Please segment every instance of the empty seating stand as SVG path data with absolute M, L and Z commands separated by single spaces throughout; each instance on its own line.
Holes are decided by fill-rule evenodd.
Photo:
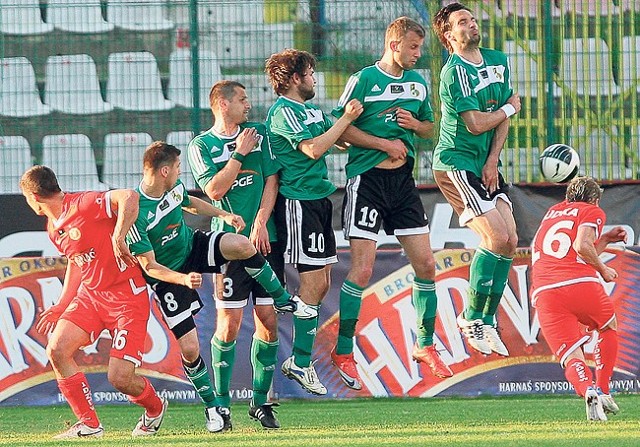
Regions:
M 188 48 L 183 48 L 173 51 L 170 56 L 169 69 L 169 77 L 168 96 L 176 105 L 180 105 L 186 107 L 193 107 L 194 99 L 191 50 Z M 221 71 L 217 56 L 210 52 L 200 51 L 198 56 L 199 66 L 199 87 L 198 91 L 199 103 L 200 108 L 205 109 L 209 109 L 209 92 L 213 84 L 222 79 Z
M 196 183 L 190 168 L 187 148 L 189 143 L 193 138 L 195 134 L 191 131 L 174 131 L 167 134 L 166 142 L 176 147 L 181 150 L 181 154 L 180 158 L 181 162 L 181 171 L 180 178 L 185 185 L 187 189 L 192 190 L 200 189 Z
M 104 20 L 101 8 L 100 0 L 49 0 L 47 10 L 47 21 L 57 29 L 68 32 L 90 34 L 108 32 L 114 29 L 114 25 Z
M 152 137 L 146 133 L 114 133 L 105 135 L 103 174 L 102 178 L 104 183 L 114 188 L 135 188 L 141 180 L 143 167 L 142 163 L 144 151 L 148 145 L 152 143 Z
M 52 31 L 54 27 L 51 23 L 44 23 L 41 16 L 40 5 L 38 0 L 0 0 L 0 32 L 10 35 L 35 35 L 47 33 Z
M 132 31 L 143 31 L 150 32 L 172 30 L 175 24 L 167 18 L 167 11 L 166 2 L 162 0 L 108 0 L 107 7 L 107 18 L 109 22 L 120 28 Z
M 37 116 L 46 115 L 50 113 L 50 107 L 42 103 L 36 81 L 34 70 L 29 60 L 25 57 L 0 58 L 0 115 L 23 118 Z
M 0 136 L 0 154 L 2 158 L 0 165 L 0 194 L 20 193 L 19 181 L 23 173 L 32 165 L 32 161 L 29 143 L 23 136 Z
M 65 191 L 105 190 L 109 188 L 99 181 L 95 157 L 89 138 L 83 134 L 63 134 L 61 135 L 48 135 L 43 138 L 43 164 L 52 168 L 56 174 L 61 187 Z

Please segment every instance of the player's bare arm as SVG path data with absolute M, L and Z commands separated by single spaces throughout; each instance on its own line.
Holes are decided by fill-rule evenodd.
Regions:
M 81 282 L 81 270 L 76 264 L 69 260 L 67 266 L 61 294 L 57 303 L 42 312 L 37 323 L 36 327 L 37 333 L 46 334 L 52 332 L 62 314 L 76 295 Z
M 235 158 L 231 157 L 228 162 L 211 180 L 205 187 L 205 192 L 210 199 L 215 200 L 219 200 L 226 195 L 231 188 L 242 166 L 242 162 Z M 259 140 L 259 136 L 255 128 L 245 128 L 236 139 L 236 147 L 235 152 L 242 156 L 248 155 L 253 149 Z
M 593 266 L 601 275 L 603 279 L 608 283 L 618 277 L 617 271 L 603 263 L 596 248 L 596 231 L 593 227 L 583 225 L 578 228 L 575 243 L 574 241 L 573 247 L 580 257 L 588 264 Z
M 267 223 L 275 205 L 278 189 L 279 176 L 275 174 L 266 178 L 261 202 L 252 226 L 249 238 L 251 242 L 262 255 L 266 256 L 271 250 L 269 234 L 267 228 Z
M 503 147 L 508 135 L 509 125 L 510 123 L 508 119 L 498 125 L 494 134 L 487 159 L 482 171 L 482 180 L 489 193 L 493 193 L 498 187 L 498 164 Z
M 216 207 L 200 198 L 189 195 L 190 202 L 191 202 L 189 207 L 183 207 L 183 210 L 195 215 L 202 215 L 212 217 L 218 217 L 224 220 L 228 225 L 233 226 L 236 230 L 238 232 L 242 231 L 246 226 L 246 225 L 242 217 L 238 215 L 230 213 L 222 209 Z
M 622 242 L 627 242 L 627 233 L 623 226 L 617 226 L 602 234 L 596 243 L 596 249 L 599 255 L 606 249 L 607 245 L 611 243 Z
M 404 143 L 400 140 L 389 140 L 371 135 L 352 125 L 350 125 L 345 131 L 341 138 L 350 144 L 363 148 L 374 149 L 387 153 L 391 161 L 403 160 L 406 158 L 408 151 Z
M 501 123 L 507 120 L 512 116 L 521 110 L 521 104 L 519 94 L 513 94 L 507 101 L 505 105 L 495 111 L 489 112 L 483 112 L 476 110 L 465 111 L 460 114 L 469 132 L 474 135 L 479 135 L 495 128 Z M 507 106 L 511 106 L 510 110 Z
M 317 137 L 308 140 L 304 140 L 299 143 L 298 149 L 312 159 L 317 160 L 329 150 L 339 139 L 350 125 L 363 111 L 363 105 L 356 99 L 352 99 L 346 104 L 344 114 L 340 117 L 328 131 Z
M 131 253 L 125 241 L 125 237 L 137 219 L 139 207 L 139 195 L 135 191 L 127 189 L 120 189 L 109 192 L 112 210 L 117 213 L 117 218 L 112 237 L 113 250 L 116 258 L 128 266 L 134 266 L 137 262 L 135 257 Z
M 202 285 L 202 276 L 200 273 L 192 272 L 185 274 L 172 270 L 161 264 L 156 261 L 154 250 L 143 253 L 136 256 L 143 270 L 148 276 L 161 281 L 181 285 L 183 285 L 192 289 L 196 289 Z
M 427 120 L 421 121 L 414 117 L 412 113 L 399 107 L 396 111 L 396 118 L 399 126 L 405 129 L 412 130 L 415 134 L 421 138 L 429 138 L 433 137 L 434 123 Z

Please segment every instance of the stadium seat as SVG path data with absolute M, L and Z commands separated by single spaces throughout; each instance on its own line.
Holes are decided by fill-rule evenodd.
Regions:
M 502 17 L 503 13 L 495 0 L 484 0 L 476 2 L 468 2 L 464 4 L 472 11 L 474 16 L 478 22 L 481 18 L 484 22 L 490 20 L 491 16 Z M 456 0 L 444 0 L 442 3 L 443 6 L 458 1 Z
M 603 17 L 611 16 L 620 14 L 620 8 L 611 1 L 593 0 L 561 0 L 561 6 L 564 7 L 564 11 L 572 14 L 581 15 L 587 15 L 590 17 L 602 16 Z
M 103 174 L 102 178 L 104 183 L 115 188 L 135 188 L 140 182 L 142 177 L 143 167 L 142 163 L 144 151 L 148 145 L 153 142 L 152 137 L 146 133 L 114 133 L 105 135 Z
M 615 140 L 618 138 L 618 130 L 616 126 L 612 126 L 608 131 L 603 129 L 597 128 L 587 132 L 585 126 L 577 126 L 576 133 L 570 136 L 570 145 L 577 151 L 581 159 L 580 173 L 592 176 L 598 179 L 607 180 L 615 180 L 624 179 L 627 177 L 625 165 L 624 152 L 624 148 L 619 146 Z
M 132 31 L 163 31 L 173 29 L 174 25 L 173 22 L 167 19 L 166 1 L 161 0 L 108 0 L 107 5 L 107 18 L 109 22 L 120 28 Z
M 0 136 L 0 152 L 2 159 L 2 163 L 0 163 L 0 194 L 20 193 L 19 181 L 23 173 L 32 165 L 32 161 L 29 143 L 23 136 Z
M 330 153 L 325 159 L 327 164 L 329 180 L 337 187 L 344 187 L 346 184 L 346 171 L 345 167 L 348 160 L 348 153 L 333 149 L 335 152 Z
M 35 35 L 47 33 L 52 31 L 54 27 L 52 24 L 43 22 L 40 10 L 40 2 L 37 0 L 0 0 L 0 32 L 11 35 Z
M 232 79 L 240 83 L 245 86 L 245 88 L 249 101 L 253 107 L 270 107 L 272 103 L 276 101 L 277 97 L 274 92 L 265 73 L 261 73 L 259 74 L 252 74 L 234 75 Z
M 181 150 L 181 154 L 180 158 L 181 162 L 181 173 L 180 178 L 187 188 L 189 190 L 195 190 L 200 188 L 196 183 L 190 168 L 189 162 L 187 154 L 187 148 L 189 143 L 193 138 L 195 134 L 191 131 L 174 131 L 167 134 L 166 141 L 167 143 L 176 147 Z
M 244 0 L 241 2 L 222 2 L 218 0 L 200 0 L 198 3 L 198 19 L 200 30 L 207 30 L 216 27 L 223 27 L 226 25 L 238 25 L 254 27 L 260 27 L 264 22 L 264 0 Z
M 640 76 L 637 68 L 640 66 L 640 57 L 639 53 L 640 49 L 640 36 L 624 36 L 621 40 L 621 53 L 622 58 L 620 84 L 624 90 L 634 87 L 635 82 L 635 90 L 640 93 Z
M 538 77 L 539 71 L 537 62 L 523 47 L 529 49 L 533 54 L 537 54 L 540 59 L 542 56 L 538 51 L 537 46 L 538 42 L 534 40 L 520 41 L 522 46 L 517 45 L 515 41 L 507 40 L 504 43 L 503 51 L 509 57 L 512 79 L 512 85 L 515 92 L 535 98 L 538 97 L 539 78 Z M 554 80 L 553 85 L 553 96 L 556 97 L 562 96 L 560 90 Z M 544 85 L 545 91 L 548 85 L 545 81 Z
M 188 107 L 193 107 L 193 86 L 192 72 L 191 51 L 188 47 L 175 50 L 171 53 L 169 63 L 169 74 L 168 97 L 177 105 Z M 213 84 L 222 79 L 221 69 L 217 58 L 215 54 L 201 50 L 198 57 L 199 65 L 199 100 L 201 109 L 209 109 L 209 92 Z
M 114 29 L 114 25 L 104 20 L 102 14 L 100 0 L 48 0 L 47 19 L 55 28 L 65 31 L 76 33 L 101 33 L 110 31 Z
M 540 17 L 544 7 L 543 2 L 536 0 L 529 0 L 525 1 L 521 0 L 502 0 L 502 9 L 504 13 L 510 16 L 514 16 L 520 18 L 536 19 Z M 551 2 L 551 9 L 552 17 L 560 17 L 561 13 L 560 8 L 556 6 L 554 2 Z
M 125 52 L 109 54 L 108 63 L 107 101 L 115 107 L 133 111 L 150 111 L 171 109 L 174 105 L 172 101 L 165 99 L 162 89 L 160 74 L 155 57 L 150 52 Z
M 417 151 L 414 170 L 415 174 L 415 179 L 417 184 L 425 184 L 434 182 L 433 177 L 432 166 L 431 151 Z
M 61 187 L 64 191 L 105 190 L 109 188 L 99 181 L 94 153 L 88 136 L 81 134 L 67 134 L 63 135 L 46 135 L 43 139 L 43 164 L 52 168 L 57 176 Z
M 5 116 L 18 117 L 29 117 L 45 115 L 50 113 L 50 107 L 42 103 L 36 82 L 34 70 L 29 60 L 24 57 L 0 58 L 0 114 Z
M 325 17 L 327 22 L 331 24 L 344 23 L 350 23 L 354 21 L 363 20 L 382 22 L 385 26 L 396 18 L 402 16 L 415 16 L 415 10 L 410 2 L 405 2 L 390 0 L 363 0 L 356 2 L 349 0 L 325 0 Z
M 110 103 L 104 102 L 102 97 L 95 63 L 89 55 L 81 54 L 77 55 L 49 56 L 46 64 L 45 101 L 52 109 L 69 114 L 92 114 L 109 112 L 114 108 Z
M 562 45 L 561 66 L 560 71 L 563 81 L 575 92 L 580 95 L 591 96 L 597 96 L 618 95 L 620 91 L 613 77 L 609 48 L 603 40 L 598 38 L 588 38 L 584 39 L 564 39 Z

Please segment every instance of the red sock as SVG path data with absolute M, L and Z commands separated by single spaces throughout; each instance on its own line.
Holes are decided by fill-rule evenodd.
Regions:
M 569 382 L 573 385 L 576 393 L 583 398 L 588 387 L 593 385 L 593 377 L 590 369 L 583 360 L 576 358 L 571 358 L 565 366 L 565 376 Z
M 93 404 L 91 389 L 84 373 L 79 372 L 69 377 L 57 380 L 60 391 L 64 396 L 77 418 L 88 426 L 96 429 L 100 424 L 98 417 Z
M 605 394 L 609 394 L 609 384 L 616 361 L 618 349 L 618 342 L 617 331 L 611 329 L 607 329 L 599 333 L 598 339 L 594 353 L 594 358 L 596 365 L 596 385 L 601 388 Z
M 163 405 L 154 388 L 147 378 L 142 377 L 145 383 L 145 387 L 140 395 L 136 397 L 129 395 L 128 398 L 132 403 L 139 405 L 145 408 L 146 412 L 149 417 L 155 417 L 159 415 L 162 410 Z

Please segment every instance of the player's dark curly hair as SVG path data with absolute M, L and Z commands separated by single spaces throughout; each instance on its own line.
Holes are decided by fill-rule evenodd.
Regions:
M 470 9 L 460 3 L 452 3 L 441 8 L 433 17 L 432 24 L 434 31 L 443 46 L 451 53 L 453 52 L 453 48 L 446 38 L 445 33 L 451 30 L 451 23 L 449 19 L 451 14 L 458 11 L 463 10 L 471 11 Z
M 281 96 L 289 90 L 292 77 L 296 73 L 301 77 L 305 75 L 310 68 L 315 70 L 316 64 L 316 60 L 314 56 L 308 52 L 294 49 L 287 49 L 279 53 L 273 54 L 267 59 L 265 66 L 265 71 L 274 90 L 277 95 Z
M 566 200 L 569 202 L 583 202 L 595 204 L 602 196 L 603 190 L 598 183 L 593 177 L 584 176 L 582 177 L 577 177 L 572 180 L 567 187 L 566 194 Z
M 145 168 L 149 168 L 156 171 L 163 166 L 172 164 L 177 160 L 181 153 L 180 149 L 163 141 L 155 141 L 146 148 L 143 158 L 143 165 Z
M 33 193 L 43 198 L 50 198 L 61 192 L 61 189 L 55 174 L 51 168 L 41 165 L 37 165 L 28 169 L 21 177 L 19 184 L 21 191 L 26 192 Z

